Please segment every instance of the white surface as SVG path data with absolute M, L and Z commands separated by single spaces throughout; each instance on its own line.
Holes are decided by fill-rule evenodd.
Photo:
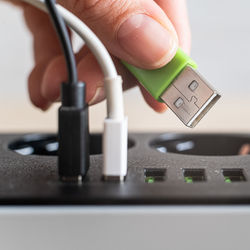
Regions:
M 66 207 L 17 207 L 19 208 L 8 207 L 0 209 L 0 229 L 1 249 L 8 250 L 18 250 L 22 249 L 29 250 L 42 250 L 46 249 L 50 250 L 96 250 L 100 249 L 111 250 L 155 250 L 209 250 L 213 249 L 218 250 L 249 250 L 249 232 L 250 210 L 249 206 L 244 207 L 236 206 L 202 206 L 177 206 L 123 207 L 119 206 L 113 207 L 107 206 L 91 207 Z

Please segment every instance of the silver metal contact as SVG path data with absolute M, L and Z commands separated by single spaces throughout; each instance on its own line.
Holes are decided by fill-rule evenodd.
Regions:
M 168 106 L 178 117 L 185 125 L 192 128 L 196 126 L 197 124 L 202 118 L 218 100 L 221 97 L 219 93 L 210 86 L 207 82 L 196 70 L 189 66 L 187 66 L 178 76 L 162 95 L 161 98 Z

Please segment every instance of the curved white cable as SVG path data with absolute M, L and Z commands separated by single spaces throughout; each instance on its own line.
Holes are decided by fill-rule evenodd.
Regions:
M 82 21 L 69 11 L 60 5 L 57 4 L 58 11 L 61 14 L 68 26 L 72 28 L 84 41 L 88 47 L 95 56 L 101 68 L 104 75 L 104 81 L 107 98 L 107 112 L 108 118 L 115 119 L 122 119 L 124 116 L 123 100 L 122 93 L 122 82 L 121 78 L 117 74 L 116 69 L 110 55 L 102 43 L 97 36 L 93 33 L 89 27 L 82 22 Z M 47 12 L 46 6 L 45 6 L 43 1 L 37 0 L 21 0 L 32 5 L 38 8 L 43 11 Z M 111 80 L 114 79 L 114 81 Z

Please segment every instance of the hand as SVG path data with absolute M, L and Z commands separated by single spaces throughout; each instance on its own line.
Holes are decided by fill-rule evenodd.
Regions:
M 97 35 L 102 41 L 112 55 L 119 73 L 123 77 L 125 90 L 138 84 L 131 74 L 123 67 L 118 58 L 122 59 L 136 66 L 149 69 L 153 69 L 163 66 L 172 59 L 178 46 L 188 53 L 190 48 L 190 31 L 185 0 L 58 0 L 57 2 L 72 12 L 85 22 Z M 54 30 L 46 14 L 26 4 L 22 4 L 23 9 L 26 22 L 34 38 L 34 46 L 35 66 L 30 75 L 28 82 L 30 98 L 34 105 L 44 110 L 48 109 L 51 104 L 60 98 L 60 84 L 66 80 L 67 76 L 64 59 Z M 85 46 L 76 55 L 78 69 L 79 79 L 87 84 L 87 100 L 90 105 L 100 102 L 105 98 L 102 73 L 92 53 Z M 139 85 L 146 102 L 157 112 L 164 112 L 166 109 L 166 105 L 155 100 Z

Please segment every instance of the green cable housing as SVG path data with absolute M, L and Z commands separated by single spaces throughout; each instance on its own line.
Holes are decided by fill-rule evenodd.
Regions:
M 157 101 L 163 102 L 160 97 L 171 84 L 175 78 L 179 75 L 184 68 L 189 65 L 194 68 L 197 68 L 197 64 L 186 54 L 179 48 L 176 54 L 172 60 L 167 64 L 161 68 L 152 70 L 148 70 L 139 68 L 129 64 L 123 61 L 123 63 L 126 67 L 136 78 L 146 89 Z

